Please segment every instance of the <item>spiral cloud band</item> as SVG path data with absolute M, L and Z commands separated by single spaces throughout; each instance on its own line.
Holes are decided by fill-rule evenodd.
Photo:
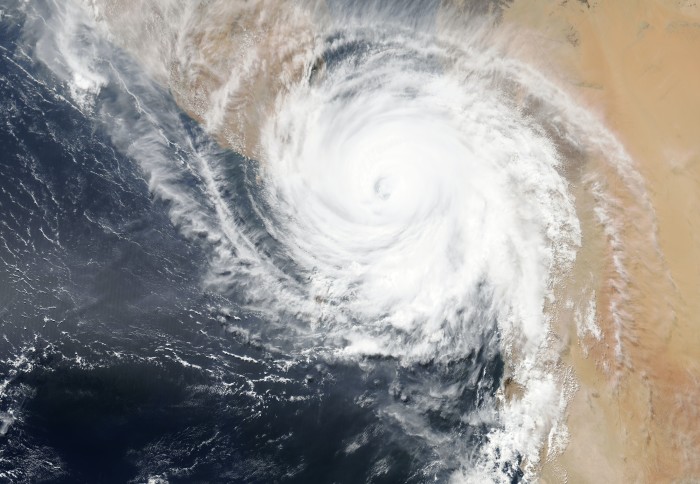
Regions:
M 498 321 L 504 331 L 515 329 L 522 335 L 522 344 L 537 346 L 544 336 L 543 305 L 552 264 L 564 262 L 562 248 L 576 245 L 577 224 L 565 181 L 556 170 L 560 163 L 555 147 L 481 71 L 440 72 L 449 59 L 440 57 L 400 33 L 368 45 L 361 51 L 335 60 L 318 80 L 298 85 L 285 100 L 263 136 L 265 193 L 267 229 L 283 244 L 289 256 L 307 276 L 306 298 L 332 306 L 333 317 L 323 323 L 328 330 L 352 335 L 348 351 L 368 352 L 420 359 L 454 358 L 472 348 L 484 315 L 476 317 L 473 311 L 486 300 L 488 316 Z M 352 49 L 358 40 L 339 37 L 326 47 L 332 52 Z M 487 71 L 493 59 L 482 60 Z
M 581 164 L 596 159 L 639 200 L 640 214 L 645 211 L 643 190 L 619 144 L 603 127 L 544 76 L 507 54 L 506 43 L 496 39 L 473 18 L 471 26 L 428 28 L 413 19 L 425 12 L 396 15 L 396 11 L 338 9 L 302 15 L 296 10 L 285 17 L 269 2 L 251 2 L 251 13 L 227 3 L 157 2 L 158 38 L 173 58 L 161 59 L 155 46 L 134 47 L 135 26 L 110 22 L 97 0 L 84 8 L 69 2 L 40 11 L 44 26 L 36 44 L 42 61 L 70 86 L 77 108 L 90 112 L 106 126 L 115 144 L 139 164 L 154 194 L 167 202 L 172 223 L 210 252 L 210 265 L 204 270 L 203 285 L 230 298 L 235 311 L 252 315 L 249 326 L 238 328 L 296 358 L 312 357 L 368 365 L 377 360 L 392 362 L 398 368 L 450 368 L 494 345 L 517 395 L 504 396 L 505 377 L 473 407 L 460 412 L 464 384 L 478 388 L 486 374 L 480 370 L 472 380 L 415 378 L 410 396 L 377 408 L 377 412 L 428 443 L 455 480 L 510 482 L 516 474 L 532 479 L 545 449 L 553 454 L 567 438 L 561 419 L 572 385 L 559 363 L 550 328 L 557 307 L 590 307 L 590 300 L 560 301 L 585 234 L 577 213 L 582 204 L 572 194 L 572 184 L 592 188 L 580 195 L 593 205 L 606 233 L 593 234 L 610 244 L 619 295 L 624 293 L 624 257 L 616 251 L 615 204 L 598 176 L 581 177 Z M 212 11 L 250 20 L 246 28 L 265 32 L 238 42 L 234 58 L 248 60 L 203 73 L 202 54 L 222 48 L 213 43 L 188 50 L 185 39 L 220 38 Z M 204 135 L 187 130 L 176 108 L 162 99 L 164 82 L 209 133 L 254 159 L 235 162 Z M 472 451 L 459 430 L 438 428 L 426 417 L 437 408 L 453 416 L 454 429 L 464 424 L 489 426 L 486 438 Z M 290 24 L 300 26 L 299 45 L 286 46 L 284 60 L 273 66 L 261 38 L 272 44 Z M 264 99 L 255 97 L 255 80 L 273 77 L 284 80 Z M 182 92 L 188 74 L 198 79 L 198 87 L 219 78 L 221 85 L 192 93 Z M 589 317 L 581 331 L 599 332 Z M 264 105 L 251 114 L 248 97 Z M 115 90 L 102 99 L 98 94 L 109 87 Z M 584 281 L 582 294 L 591 292 Z

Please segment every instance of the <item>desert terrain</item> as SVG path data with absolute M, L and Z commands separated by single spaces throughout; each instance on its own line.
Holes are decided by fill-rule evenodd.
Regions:
M 580 387 L 570 404 L 568 419 L 570 442 L 564 453 L 543 466 L 544 482 L 693 482 L 700 477 L 700 417 L 696 403 L 700 398 L 700 205 L 700 63 L 700 8 L 696 2 L 667 0 L 579 1 L 516 1 L 505 9 L 501 26 L 518 39 L 518 55 L 557 79 L 562 87 L 601 119 L 628 151 L 645 183 L 656 221 L 655 233 L 635 228 L 635 217 L 626 217 L 621 227 L 629 269 L 623 304 L 613 306 L 609 303 L 621 289 L 608 284 L 604 276 L 597 294 L 596 317 L 602 331 L 601 341 L 571 339 L 564 359 L 571 364 Z M 625 313 L 621 358 L 609 350 L 613 346 L 612 311 Z M 568 322 L 558 321 L 557 330 L 566 338 Z M 619 194 L 623 206 L 627 195 Z

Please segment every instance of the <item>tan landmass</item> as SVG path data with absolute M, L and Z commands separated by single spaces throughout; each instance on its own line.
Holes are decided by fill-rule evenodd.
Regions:
M 558 331 L 571 342 L 564 360 L 573 366 L 580 387 L 569 407 L 570 443 L 562 455 L 543 466 L 543 482 L 700 482 L 700 236 L 700 8 L 696 1 L 658 0 L 620 0 L 580 1 L 516 0 L 504 13 L 502 28 L 511 29 L 520 46 L 518 54 L 553 77 L 582 104 L 595 112 L 624 145 L 644 179 L 656 217 L 658 245 L 653 234 L 639 227 L 633 209 L 620 221 L 629 278 L 623 289 L 609 283 L 608 275 L 612 273 L 612 254 L 584 249 L 579 257 L 587 264 L 603 264 L 597 295 L 597 319 L 603 335 L 600 341 L 590 338 L 580 341 L 572 332 L 573 321 L 559 321 Z M 622 358 L 615 357 L 613 310 L 623 314 Z M 613 185 L 609 189 L 624 207 L 637 203 L 624 188 Z M 590 169 L 611 170 L 593 159 Z M 584 206 L 582 224 L 595 225 L 593 219 L 586 220 Z
M 133 54 L 154 78 L 170 89 L 179 105 L 224 144 L 249 157 L 259 159 L 259 135 L 279 96 L 300 80 L 309 64 L 308 56 L 313 54 L 313 20 L 316 15 L 323 15 L 323 2 L 291 2 L 271 0 L 189 2 L 185 1 L 155 2 L 144 0 L 86 0 L 115 43 Z

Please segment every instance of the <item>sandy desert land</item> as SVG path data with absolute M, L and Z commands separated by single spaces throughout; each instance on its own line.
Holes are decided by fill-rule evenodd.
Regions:
M 556 1 L 515 1 L 505 12 L 501 27 L 515 30 L 520 42 L 520 56 L 559 79 L 562 86 L 582 104 L 597 114 L 624 145 L 644 180 L 656 218 L 658 242 L 650 243 L 652 234 L 634 230 L 632 218 L 622 229 L 629 244 L 639 248 L 627 255 L 630 266 L 622 360 L 611 355 L 610 307 L 606 303 L 617 289 L 602 283 L 597 300 L 597 319 L 603 330 L 602 341 L 577 342 L 573 337 L 566 358 L 572 364 L 580 387 L 569 407 L 570 442 L 564 453 L 544 466 L 544 482 L 693 482 L 700 477 L 700 416 L 697 405 L 700 398 L 700 177 L 700 9 L 697 2 L 672 0 Z M 655 251 L 659 262 L 650 267 L 648 255 Z

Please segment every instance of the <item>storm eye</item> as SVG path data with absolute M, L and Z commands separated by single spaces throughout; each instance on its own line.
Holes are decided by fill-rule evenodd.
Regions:
M 383 201 L 387 200 L 391 197 L 393 189 L 393 184 L 390 180 L 385 177 L 380 177 L 375 181 L 374 186 L 374 191 L 377 197 Z

